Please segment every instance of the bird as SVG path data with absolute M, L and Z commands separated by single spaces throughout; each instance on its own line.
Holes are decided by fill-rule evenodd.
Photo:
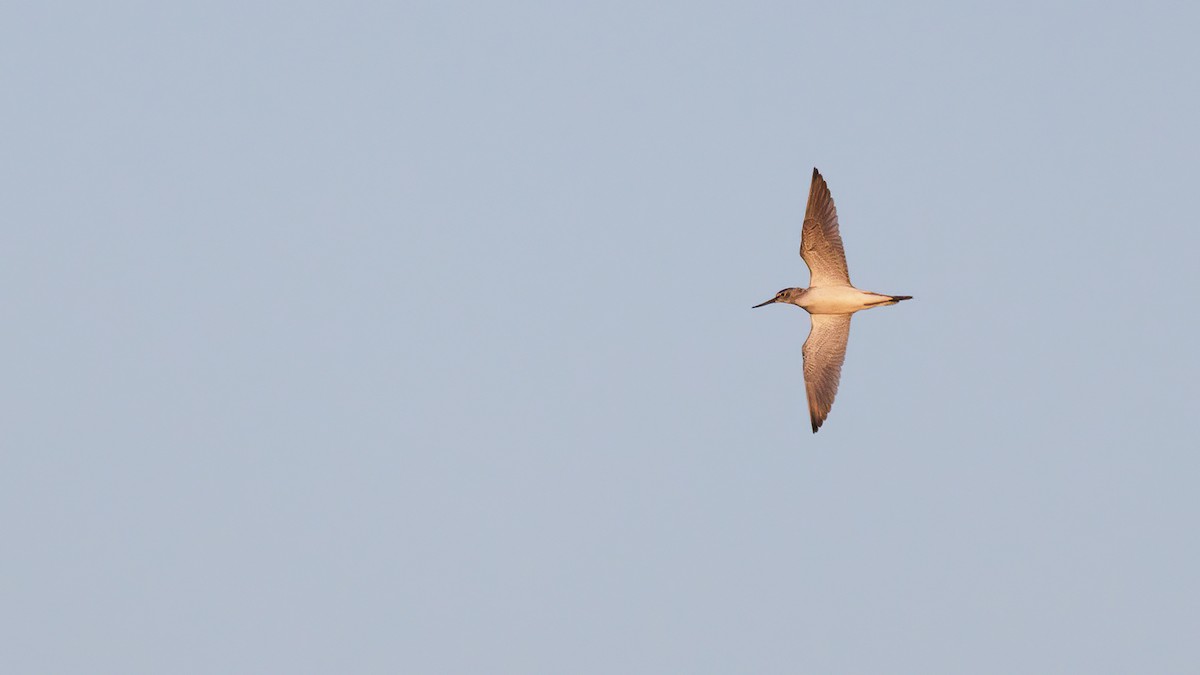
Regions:
M 905 295 L 888 295 L 856 289 L 850 282 L 835 204 L 827 183 L 814 166 L 801 237 L 800 255 L 811 273 L 808 288 L 784 288 L 772 298 L 751 308 L 757 308 L 776 303 L 796 305 L 810 313 L 811 330 L 803 346 L 805 387 L 813 434 L 818 431 L 828 416 L 837 393 L 848 340 L 851 317 L 858 311 L 875 307 L 893 305 L 913 297 Z

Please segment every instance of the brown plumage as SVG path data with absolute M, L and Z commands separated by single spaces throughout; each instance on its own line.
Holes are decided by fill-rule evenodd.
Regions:
M 838 217 L 835 204 L 827 184 L 816 168 L 814 168 L 802 232 L 800 255 L 810 269 L 810 287 L 845 285 L 851 285 L 842 241 L 839 231 Z
M 837 393 L 847 345 L 851 318 L 851 314 L 813 314 L 811 318 L 811 331 L 803 346 L 804 372 L 807 397 L 812 429 L 815 434 L 827 417 Z
M 855 289 L 850 282 L 835 204 L 827 184 L 818 170 L 814 168 L 802 232 L 800 255 L 810 269 L 810 286 L 806 288 L 791 288 L 780 291 L 774 298 L 754 307 L 775 303 L 795 304 L 809 312 L 812 326 L 803 348 L 805 385 L 812 429 L 814 433 L 822 426 L 830 411 L 837 393 L 848 340 L 851 317 L 855 312 L 872 307 L 895 304 L 912 297 L 880 294 Z

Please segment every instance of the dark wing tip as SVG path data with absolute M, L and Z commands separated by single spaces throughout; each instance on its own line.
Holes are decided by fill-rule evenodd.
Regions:
M 819 185 L 822 186 L 825 184 L 824 178 L 816 167 L 814 167 L 811 182 L 811 186 L 814 188 Z
M 811 206 L 817 203 L 832 205 L 832 196 L 825 180 L 816 167 L 814 168 L 810 186 L 809 199 L 809 205 Z M 821 212 L 810 212 L 806 210 L 806 218 L 811 217 L 821 217 L 826 215 L 823 207 Z

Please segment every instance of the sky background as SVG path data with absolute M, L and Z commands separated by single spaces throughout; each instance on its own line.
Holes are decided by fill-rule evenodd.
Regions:
M 0 11 L 0 379 L 0 670 L 10 673 L 1195 673 L 1200 661 L 1200 450 L 1197 324 L 1200 158 L 1200 11 L 1183 3 L 965 3 L 624 2 L 116 2 L 7 2 Z M 812 166 L 821 168 L 837 201 L 852 279 L 862 288 L 916 299 L 855 317 L 839 396 L 821 433 L 810 433 L 800 357 L 809 322 L 797 307 L 749 308 L 809 278 L 796 252 Z

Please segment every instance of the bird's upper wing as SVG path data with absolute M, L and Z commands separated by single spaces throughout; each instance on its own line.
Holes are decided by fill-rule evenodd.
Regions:
M 811 331 L 803 347 L 804 371 L 807 396 L 813 432 L 818 430 L 828 415 L 837 392 L 848 339 L 851 318 L 851 314 L 813 314 Z
M 810 269 L 810 286 L 851 285 L 838 225 L 838 219 L 835 204 L 827 185 L 818 171 L 814 168 L 803 228 L 800 255 Z

